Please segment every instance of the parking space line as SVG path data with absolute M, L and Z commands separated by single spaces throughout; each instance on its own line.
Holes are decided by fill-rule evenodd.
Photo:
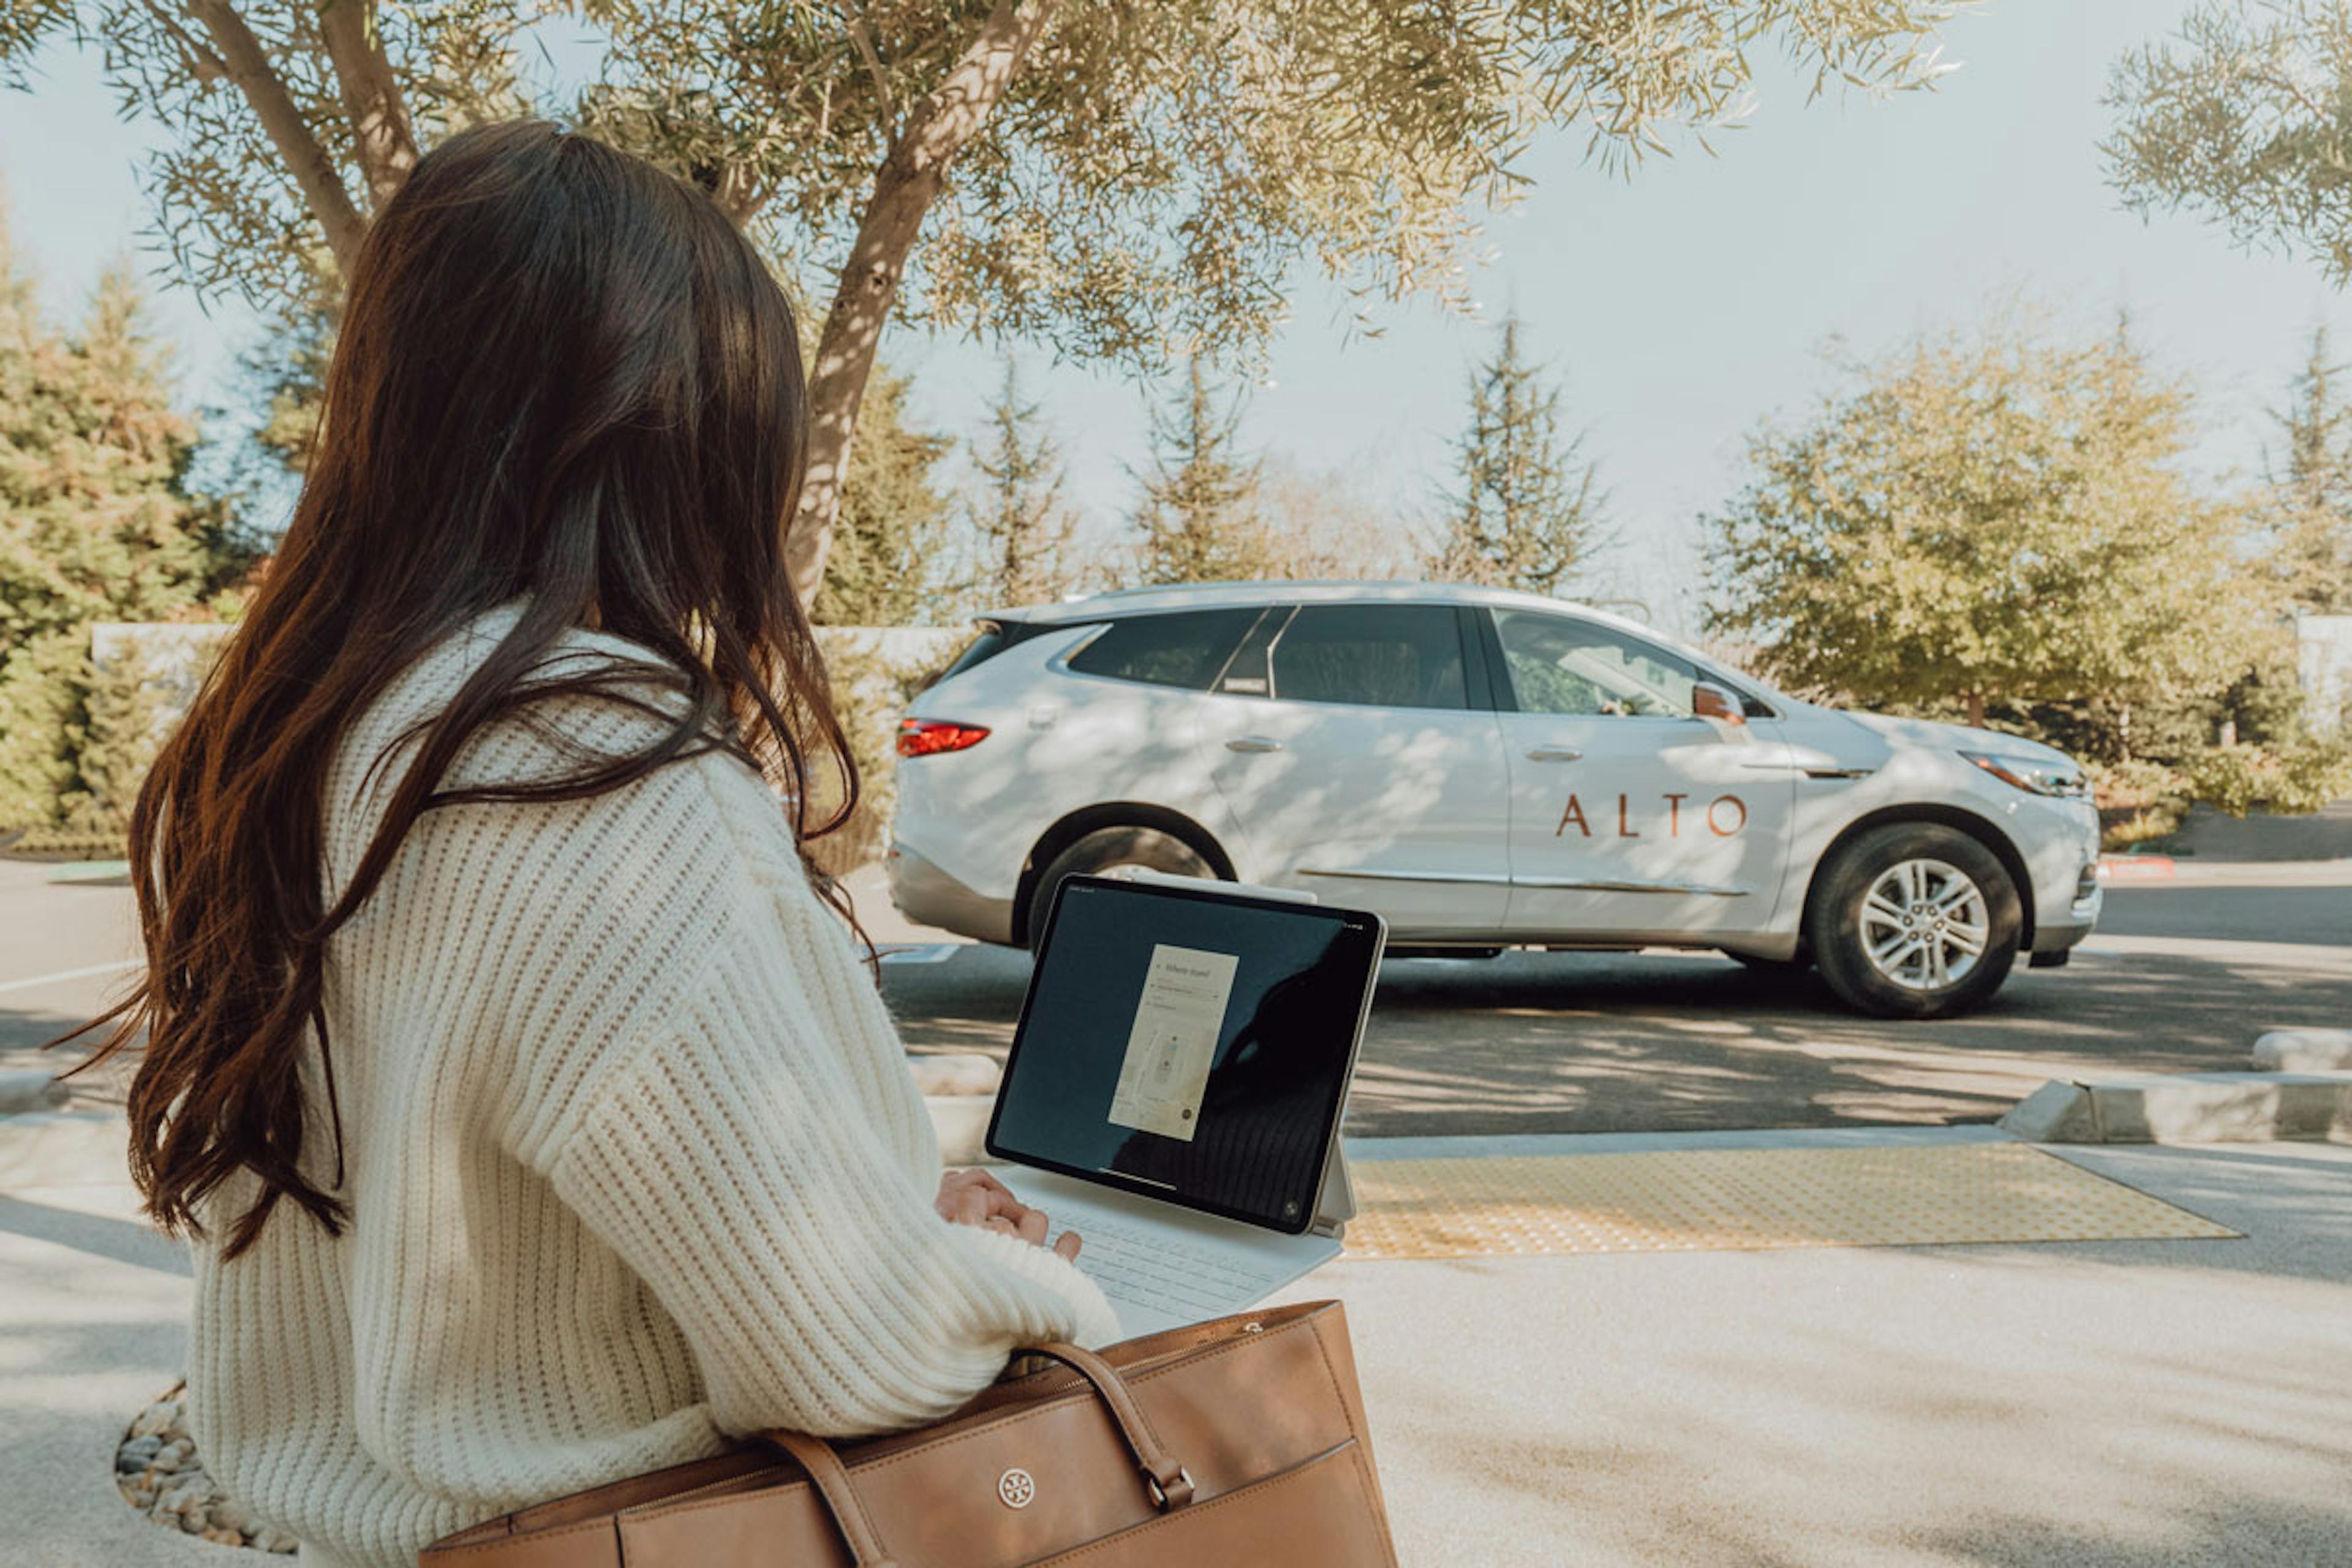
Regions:
M 907 946 L 877 945 L 877 952 L 879 962 L 886 963 L 935 963 L 948 962 L 968 943 L 936 943 Z
M 0 993 L 5 993 L 123 971 L 143 965 L 144 958 L 135 958 L 84 967 L 22 979 L 0 983 Z

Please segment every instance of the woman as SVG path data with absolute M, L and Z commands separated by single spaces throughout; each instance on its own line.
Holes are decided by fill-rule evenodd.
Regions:
M 305 1542 L 305 1563 L 396 1565 L 439 1535 L 521 1504 L 716 1451 L 727 1435 L 779 1426 L 850 1436 L 934 1419 L 991 1382 L 1020 1343 L 1116 1337 L 1110 1309 L 1036 1214 L 976 1173 L 940 1174 L 937 1145 L 885 1010 L 803 849 L 856 795 L 818 656 L 782 568 L 804 458 L 802 361 L 788 305 L 751 247 L 699 191 L 607 147 L 541 123 L 469 130 L 427 155 L 374 223 L 352 280 L 315 458 L 268 580 L 143 791 L 132 826 L 149 979 L 116 1016 L 110 1050 L 151 1031 L 131 1097 L 133 1167 L 154 1218 L 196 1241 L 190 1404 L 200 1455 L 237 1498 Z

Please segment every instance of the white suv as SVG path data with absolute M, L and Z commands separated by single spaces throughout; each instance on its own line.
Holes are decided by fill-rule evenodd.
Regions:
M 2063 963 L 2099 915 L 2098 823 L 2082 771 L 2061 752 L 2017 737 L 1938 723 L 1845 712 L 1793 699 L 1613 616 L 1529 595 L 1427 584 L 1236 584 L 1134 591 L 1000 613 L 902 721 L 890 879 L 894 901 L 908 917 L 992 942 L 1026 945 L 1064 876 L 1130 865 L 1302 889 L 1386 917 L 1393 952 L 1490 952 L 1507 946 L 1715 948 L 1758 966 L 1814 963 L 1845 1001 L 1881 1016 L 1930 1016 L 1982 1001 L 2002 984 L 2021 950 L 2039 966 Z

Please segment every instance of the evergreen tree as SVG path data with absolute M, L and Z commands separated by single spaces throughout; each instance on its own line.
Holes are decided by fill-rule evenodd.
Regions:
M 1276 574 L 1279 563 L 1257 507 L 1260 465 L 1237 452 L 1241 401 L 1237 396 L 1221 413 L 1215 395 L 1197 358 L 1191 362 L 1183 389 L 1167 408 L 1151 412 L 1151 468 L 1138 477 L 1145 493 L 1134 519 L 1139 531 L 1139 580 L 1148 584 L 1257 579 Z
M 1040 405 L 1021 398 L 1016 362 L 1008 355 L 1002 389 L 991 411 L 992 438 L 987 447 L 974 458 L 982 481 L 965 507 L 979 547 L 975 587 L 992 605 L 1018 605 L 1055 599 L 1073 590 L 1076 581 L 1073 538 L 1075 521 L 1062 500 L 1064 469 L 1058 447 L 1040 422 Z
M 168 732 L 170 709 L 135 645 L 123 648 L 108 665 L 90 670 L 79 721 L 71 736 L 75 780 L 59 800 L 59 814 L 72 833 L 119 838 L 127 834 L 137 795 Z
M 942 595 L 942 553 L 952 502 L 936 485 L 934 469 L 953 447 L 952 437 L 916 430 L 908 425 L 906 403 L 911 382 L 887 370 L 877 371 L 851 464 L 828 570 L 812 617 L 820 625 L 887 626 L 935 621 Z
M 63 797 L 75 789 L 93 675 L 89 658 L 89 626 L 100 620 L 165 620 L 201 613 L 202 604 L 243 573 L 251 557 L 225 507 L 189 490 L 186 478 L 197 440 L 194 423 L 172 405 L 167 354 L 144 328 L 140 293 L 126 268 L 111 268 L 100 279 L 80 328 L 61 335 L 43 323 L 0 224 L 0 824 L 25 827 L 58 821 Z
M 1544 594 L 1553 593 L 1572 579 L 1604 542 L 1606 496 L 1597 490 L 1596 465 L 1584 458 L 1586 436 L 1561 438 L 1559 388 L 1545 383 L 1541 368 L 1521 355 L 1519 322 L 1515 312 L 1503 321 L 1497 355 L 1472 374 L 1470 426 L 1456 449 L 1460 489 L 1451 496 L 1443 535 L 1425 567 L 1435 577 Z
M 2284 437 L 2284 452 L 2273 457 L 2267 509 L 2278 563 L 2294 602 L 2318 613 L 2352 613 L 2352 405 L 2344 398 L 2345 364 L 2331 362 L 2327 330 L 2324 324 L 2315 327 L 2305 369 L 2293 381 L 2287 407 L 2272 415 Z

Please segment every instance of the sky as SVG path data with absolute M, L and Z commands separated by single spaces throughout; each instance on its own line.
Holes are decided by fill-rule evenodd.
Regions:
M 1946 60 L 1958 64 L 1933 90 L 1876 98 L 1835 92 L 1807 104 L 1805 78 L 1761 59 L 1752 110 L 1711 157 L 1687 143 L 1620 178 L 1585 162 L 1580 135 L 1540 142 L 1524 164 L 1533 187 L 1517 207 L 1487 221 L 1475 317 L 1415 300 L 1378 309 L 1379 337 L 1349 332 L 1348 296 L 1304 269 L 1263 384 L 1251 388 L 1243 433 L 1247 445 L 1383 510 L 1428 507 L 1448 478 L 1472 365 L 1492 348 L 1496 321 L 1516 307 L 1527 345 L 1562 382 L 1569 417 L 1588 430 L 1619 541 L 1584 589 L 1593 597 L 1639 600 L 1664 629 L 1692 632 L 1703 597 L 1702 520 L 1738 490 L 1746 441 L 1764 419 L 1799 420 L 1841 377 L 1826 349 L 1874 357 L 1917 332 L 1968 327 L 2019 295 L 2047 303 L 2062 325 L 2103 331 L 2125 308 L 2146 351 L 2200 388 L 2202 431 L 2196 465 L 2219 480 L 2260 470 L 2267 425 L 2320 321 L 2352 343 L 2352 300 L 2328 288 L 2309 261 L 2243 252 L 2193 216 L 2131 216 L 2109 190 L 2097 144 L 2109 123 L 2099 100 L 2116 56 L 2174 27 L 2187 0 L 1995 0 L 1947 29 Z M 32 261 L 53 309 L 72 309 L 108 259 L 127 254 L 166 284 L 156 319 L 180 347 L 185 389 L 196 405 L 221 405 L 252 319 L 231 302 L 205 306 L 163 277 L 136 173 L 161 129 L 120 118 L 92 59 L 50 49 L 31 94 L 0 92 L 0 168 L 19 255 Z M 1041 397 L 1069 466 L 1068 497 L 1101 529 L 1126 514 L 1146 452 L 1149 388 L 1121 374 L 1026 352 L 1021 358 L 1026 388 Z M 898 330 L 884 341 L 885 361 L 913 376 L 917 421 L 963 437 L 978 436 L 1002 374 L 1003 348 Z

